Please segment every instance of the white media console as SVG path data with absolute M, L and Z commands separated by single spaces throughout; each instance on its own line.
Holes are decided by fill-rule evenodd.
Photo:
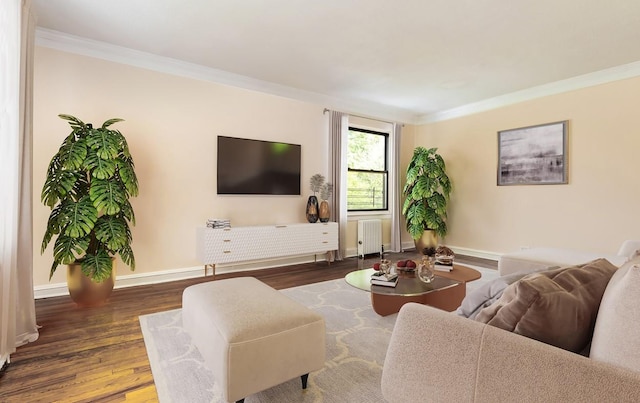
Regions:
M 333 251 L 338 249 L 338 224 L 333 222 L 325 223 L 302 223 L 282 225 L 237 227 L 216 229 L 207 227 L 197 227 L 196 256 L 204 265 L 205 274 L 210 266 L 215 277 L 215 264 L 230 263 L 299 255 L 308 255 Z

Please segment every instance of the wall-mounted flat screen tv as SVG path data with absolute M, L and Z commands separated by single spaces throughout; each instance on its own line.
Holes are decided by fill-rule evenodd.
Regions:
M 301 175 L 301 145 L 231 137 L 218 136 L 217 153 L 217 194 L 240 195 L 244 194 L 261 195 L 300 195 Z

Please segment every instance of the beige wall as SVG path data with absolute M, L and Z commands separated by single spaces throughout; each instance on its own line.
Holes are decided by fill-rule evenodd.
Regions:
M 127 120 L 114 126 L 125 134 L 133 154 L 140 183 L 140 196 L 131 200 L 138 219 L 133 231 L 138 276 L 201 265 L 195 258 L 195 229 L 211 217 L 229 217 L 236 226 L 296 222 L 304 222 L 308 178 L 315 173 L 327 174 L 327 123 L 324 106 L 157 72 L 45 48 L 36 47 L 34 98 L 34 286 L 47 286 L 52 244 L 42 256 L 39 247 L 50 210 L 38 202 L 47 164 L 70 129 L 57 115 L 62 112 L 96 124 L 115 116 Z M 640 191 L 635 175 L 640 164 L 635 157 L 640 141 L 636 104 L 640 105 L 640 77 L 544 98 L 452 120 L 416 126 L 404 125 L 402 138 L 401 169 L 404 174 L 414 146 L 438 147 L 445 159 L 454 185 L 450 207 L 449 234 L 444 243 L 471 252 L 497 254 L 527 246 L 547 245 L 613 252 L 624 239 L 640 237 L 637 230 L 640 219 L 634 210 Z M 302 144 L 302 196 L 217 196 L 215 188 L 216 135 L 236 136 Z M 569 185 L 496 187 L 497 130 L 569 119 Z M 351 218 L 347 235 L 347 249 L 356 248 L 356 217 Z M 383 243 L 389 243 L 389 220 L 383 220 Z M 50 283 L 64 283 L 64 269 L 58 271 Z M 403 245 L 410 246 L 413 240 L 403 231 Z M 373 123 L 356 119 L 351 121 L 367 127 Z M 120 263 L 119 275 L 131 273 Z
M 327 174 L 327 124 L 322 105 L 315 105 L 222 85 L 174 76 L 37 46 L 35 55 L 34 113 L 34 283 L 36 287 L 49 284 L 48 275 L 52 260 L 52 242 L 44 254 L 40 255 L 40 244 L 50 210 L 38 201 L 48 162 L 70 130 L 66 122 L 56 116 L 61 113 L 71 114 L 86 122 L 100 124 L 109 118 L 118 117 L 126 120 L 113 126 L 125 135 L 132 151 L 140 184 L 140 195 L 132 200 L 137 222 L 133 230 L 133 247 L 137 263 L 135 275 L 198 266 L 195 256 L 195 227 L 203 225 L 208 217 L 229 217 L 235 226 L 304 222 L 309 178 L 316 173 Z M 302 144 L 302 196 L 216 196 L 216 135 L 223 135 Z M 65 283 L 65 267 L 60 267 L 50 283 Z M 120 261 L 119 275 L 132 274 Z
M 640 183 L 637 176 L 640 171 L 640 123 L 638 108 L 640 104 L 640 77 L 551 96 L 465 117 L 418 126 L 414 145 L 438 147 L 445 160 L 454 186 L 449 211 L 449 234 L 445 241 L 448 245 L 480 252 L 502 253 L 528 246 L 564 247 L 614 253 L 623 240 L 640 238 L 640 215 L 637 208 L 640 197 Z M 569 185 L 497 186 L 497 131 L 564 120 L 569 120 L 568 150 Z

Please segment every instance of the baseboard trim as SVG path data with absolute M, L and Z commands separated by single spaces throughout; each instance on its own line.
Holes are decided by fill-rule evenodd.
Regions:
M 498 261 L 502 254 L 493 252 L 474 249 L 449 245 L 447 245 L 454 253 L 467 256 L 481 258 L 496 261 Z M 415 246 L 413 242 L 406 242 L 402 244 L 403 249 L 406 250 L 415 249 Z
M 147 273 L 137 273 L 125 275 L 119 275 L 116 280 L 115 289 L 190 279 L 204 276 L 204 266 L 193 266 Z M 323 254 L 314 256 L 290 257 L 273 260 L 249 262 L 237 264 L 216 264 L 216 273 L 220 274 L 265 269 L 327 260 Z M 69 295 L 67 283 L 56 283 L 34 287 L 34 299 L 40 299 Z M 449 246 L 456 254 L 498 261 L 501 255 L 496 253 L 461 247 Z M 345 252 L 347 257 L 357 257 L 357 248 L 348 248 Z M 402 244 L 403 250 L 415 249 L 413 242 L 406 242 Z M 386 251 L 390 245 L 384 245 Z M 206 274 L 211 275 L 210 269 Z
M 473 257 L 481 258 L 494 261 L 498 261 L 501 255 L 501 254 L 493 252 L 477 250 L 475 249 L 466 248 L 453 246 L 449 246 L 452 251 L 456 254 L 458 254 Z
M 180 268 L 147 273 L 137 273 L 126 275 L 118 275 L 116 279 L 115 289 L 154 284 L 195 278 L 204 276 L 204 266 L 194 266 L 190 267 Z M 237 264 L 220 264 L 216 265 L 216 274 L 220 274 L 264 269 L 299 264 L 310 263 L 316 261 L 326 261 L 325 255 L 318 255 L 314 256 L 303 256 L 284 258 L 275 260 L 255 261 Z M 56 283 L 34 287 L 34 299 L 40 299 L 69 295 L 68 288 L 66 283 Z M 211 270 L 207 270 L 207 275 L 212 275 Z

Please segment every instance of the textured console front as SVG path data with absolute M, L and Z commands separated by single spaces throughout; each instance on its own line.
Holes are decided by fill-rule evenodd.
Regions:
M 197 228 L 197 257 L 204 264 L 212 264 L 238 262 L 288 256 L 321 253 L 338 249 L 338 224 L 333 222 L 306 224 L 308 223 L 271 226 L 240 227 L 217 229 L 203 227 Z

